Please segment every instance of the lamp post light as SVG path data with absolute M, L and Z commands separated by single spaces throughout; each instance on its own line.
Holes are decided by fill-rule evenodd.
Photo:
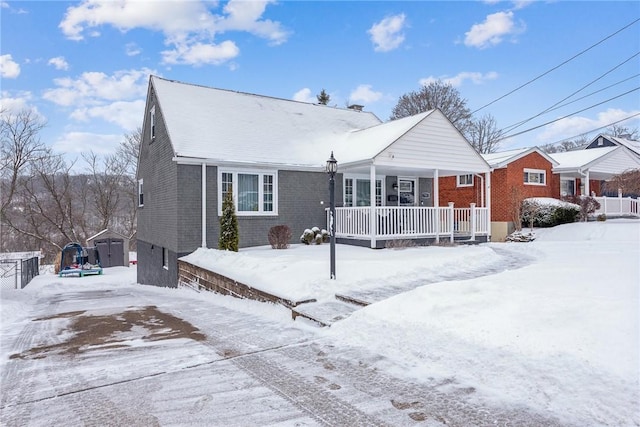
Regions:
M 326 171 L 329 175 L 330 208 L 329 222 L 330 244 L 330 279 L 336 279 L 335 268 L 335 177 L 337 170 L 337 162 L 333 155 L 332 151 L 330 157 L 326 163 Z

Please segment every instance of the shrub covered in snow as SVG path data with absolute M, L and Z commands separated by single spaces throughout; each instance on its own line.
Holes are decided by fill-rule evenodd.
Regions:
M 529 198 L 522 201 L 521 218 L 523 226 L 536 227 L 550 227 L 561 224 L 575 222 L 580 214 L 580 206 L 578 205 L 551 198 Z
M 531 232 L 527 232 L 520 230 L 512 233 L 505 238 L 506 243 L 507 242 L 529 242 L 535 240 L 535 236 L 536 235 Z
M 319 227 L 314 227 L 310 229 L 305 229 L 303 233 L 300 237 L 300 242 L 308 245 L 312 243 L 317 244 L 325 243 L 329 242 L 330 237 L 328 231 L 324 229 L 320 229 Z
M 270 228 L 268 235 L 269 243 L 273 249 L 288 249 L 292 233 L 290 228 L 286 225 L 278 225 Z

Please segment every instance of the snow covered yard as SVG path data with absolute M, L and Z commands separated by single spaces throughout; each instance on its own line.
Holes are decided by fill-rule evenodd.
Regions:
M 285 410 L 289 421 L 315 423 L 289 403 L 268 392 L 227 361 L 227 351 L 246 335 L 247 345 L 237 347 L 233 354 L 254 354 L 257 346 L 288 349 L 287 343 L 312 342 L 325 353 L 334 353 L 332 364 L 363 361 L 384 372 L 461 399 L 461 406 L 515 408 L 556 418 L 568 426 L 640 426 L 639 342 L 640 220 L 612 220 L 604 222 L 576 223 L 536 231 L 536 240 L 529 243 L 494 243 L 477 246 L 413 248 L 375 251 L 365 248 L 338 246 L 337 281 L 328 280 L 328 246 L 295 246 L 286 251 L 252 247 L 237 254 L 201 250 L 189 257 L 193 262 L 217 265 L 215 270 L 286 297 L 314 296 L 331 300 L 336 291 L 356 291 L 392 283 L 415 283 L 435 277 L 469 277 L 468 272 L 487 268 L 486 276 L 432 283 L 367 306 L 329 328 L 315 328 L 292 319 L 282 307 L 216 295 L 135 285 L 135 267 L 106 269 L 104 276 L 61 279 L 53 275 L 39 276 L 24 290 L 1 290 L 2 378 L 7 368 L 33 363 L 21 381 L 32 381 L 36 390 L 27 391 L 43 402 L 12 406 L 19 395 L 11 395 L 6 406 L 7 382 L 2 383 L 3 414 L 30 409 L 42 424 L 68 415 L 51 395 L 80 387 L 99 390 L 124 412 L 128 397 L 162 423 L 186 423 L 185 412 L 189 422 L 226 419 L 228 425 L 247 420 L 267 425 L 277 422 L 276 410 Z M 37 342 L 39 333 L 57 345 L 69 337 L 33 319 L 43 319 L 36 307 L 63 313 L 87 312 L 83 315 L 126 317 L 128 310 L 152 307 L 191 323 L 214 342 L 207 345 L 183 338 L 143 343 L 136 334 L 158 327 L 146 320 L 127 334 L 119 333 L 126 350 L 99 348 L 65 366 L 60 358 L 56 370 L 83 381 L 50 385 L 51 370 L 39 376 L 37 366 L 46 367 L 48 358 L 30 358 L 29 347 L 21 348 L 23 328 L 34 331 L 31 342 Z M 318 378 L 327 378 L 343 387 L 330 392 L 372 417 L 398 426 L 408 419 L 392 414 L 387 394 L 365 397 L 347 378 L 353 367 L 329 377 L 330 371 L 297 361 L 295 371 L 309 374 L 305 387 L 316 394 Z M 203 396 L 213 396 L 211 403 L 230 398 L 225 385 L 208 377 L 212 367 L 235 391 L 237 403 L 221 414 L 219 405 L 207 412 Z M 526 261 L 523 267 L 504 270 L 505 259 L 493 248 L 520 254 Z M 434 426 L 440 414 L 425 410 L 424 417 Z M 63 327 L 71 317 L 51 318 L 51 325 Z M 185 404 L 205 405 L 202 413 L 193 414 Z M 264 360 L 248 369 L 257 376 Z M 8 359 L 20 351 L 25 360 Z M 146 383 L 129 379 L 147 376 Z M 74 392 L 60 400 L 82 395 Z M 175 397 L 168 406 L 167 393 Z

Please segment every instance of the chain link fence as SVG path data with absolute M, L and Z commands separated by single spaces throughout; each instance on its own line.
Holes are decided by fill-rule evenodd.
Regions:
M 0 257 L 0 289 L 21 289 L 28 285 L 28 284 L 33 278 L 39 274 L 39 256 L 32 253 L 27 253 L 24 257 L 16 258 L 12 258 Z

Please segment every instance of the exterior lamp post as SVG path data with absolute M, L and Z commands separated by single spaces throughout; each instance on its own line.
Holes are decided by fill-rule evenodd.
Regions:
M 326 171 L 329 175 L 330 208 L 329 222 L 330 244 L 330 279 L 336 279 L 335 268 L 335 177 L 337 170 L 337 162 L 333 155 L 332 151 L 330 157 L 326 163 Z

